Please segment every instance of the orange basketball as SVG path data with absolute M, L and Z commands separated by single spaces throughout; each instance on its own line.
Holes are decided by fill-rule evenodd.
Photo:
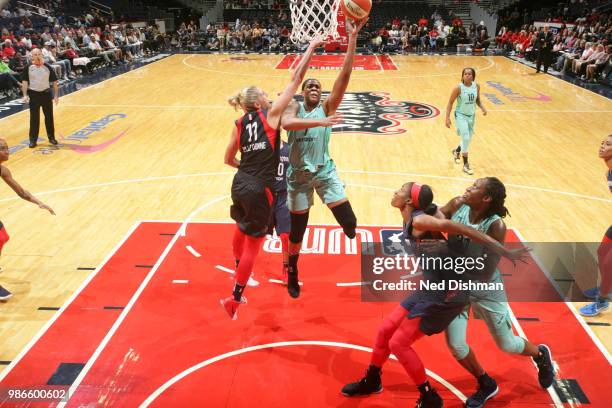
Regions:
M 346 16 L 354 20 L 360 20 L 368 16 L 370 12 L 372 5 L 372 0 L 341 0 L 340 2 L 342 9 Z

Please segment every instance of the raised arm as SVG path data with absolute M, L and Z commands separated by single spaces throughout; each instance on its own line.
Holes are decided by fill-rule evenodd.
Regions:
M 453 89 L 453 90 L 450 96 L 449 101 L 447 105 L 446 112 L 446 118 L 445 123 L 447 128 L 450 128 L 451 124 L 450 113 L 451 115 L 452 107 L 455 101 L 460 93 L 460 87 L 458 86 Z
M 224 159 L 225 164 L 235 168 L 239 168 L 240 162 L 237 158 L 236 160 L 236 155 L 239 149 L 239 145 L 237 128 L 234 127 L 230 136 L 230 140 L 226 148 Z
M 347 54 L 346 54 L 342 68 L 335 82 L 331 92 L 324 102 L 323 106 L 325 114 L 328 116 L 334 115 L 342 100 L 350 79 L 352 71 L 356 47 L 357 35 L 368 19 L 364 19 L 353 23 L 350 19 L 346 19 L 346 28 L 349 35 Z
M 276 129 L 280 126 L 281 118 L 286 108 L 292 100 L 304 77 L 308 69 L 310 62 L 315 50 L 322 42 L 320 39 L 314 39 L 310 44 L 308 48 L 303 55 L 301 60 L 298 66 L 291 76 L 291 81 L 284 90 L 274 102 L 267 116 L 267 120 L 270 126 Z
M 51 208 L 39 200 L 29 192 L 22 187 L 17 181 L 13 179 L 12 175 L 9 169 L 1 165 L 0 169 L 0 173 L 2 178 L 7 184 L 19 197 L 25 200 L 33 203 L 39 206 L 39 208 L 44 209 L 55 215 L 55 213 L 52 208 Z

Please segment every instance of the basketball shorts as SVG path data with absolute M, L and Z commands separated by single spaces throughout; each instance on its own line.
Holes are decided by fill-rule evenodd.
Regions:
M 470 116 L 464 115 L 458 112 L 455 112 L 455 122 L 457 135 L 463 138 L 471 138 L 473 134 L 474 130 L 475 116 Z
M 262 237 L 266 235 L 271 220 L 272 212 L 272 193 L 262 180 L 254 176 L 238 171 L 234 177 L 231 190 L 231 196 L 233 204 L 230 208 L 230 215 L 237 223 L 240 230 L 247 235 L 255 237 Z
M 0 222 L 0 253 L 3 247 L 10 238 L 2 222 Z
M 347 197 L 344 189 L 344 185 L 338 176 L 333 161 L 330 160 L 326 165 L 320 168 L 317 172 L 313 172 L 306 170 L 296 170 L 290 167 L 287 172 L 287 190 L 288 196 L 287 203 L 290 211 L 301 211 L 309 209 L 314 203 L 313 196 L 315 190 L 324 204 L 334 203 Z

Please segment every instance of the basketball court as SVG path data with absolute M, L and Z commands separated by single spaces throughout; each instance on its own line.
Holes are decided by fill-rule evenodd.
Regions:
M 232 267 L 229 195 L 233 171 L 222 161 L 235 113 L 225 99 L 247 85 L 259 85 L 272 96 L 283 90 L 297 58 L 293 56 L 248 54 L 190 55 L 176 54 L 60 98 L 55 115 L 61 147 L 52 149 L 43 141 L 36 150 L 20 148 L 29 128 L 27 111 L 1 119 L 12 155 L 7 165 L 20 183 L 56 210 L 55 217 L 21 201 L 6 188 L 1 190 L 2 219 L 11 237 L 2 254 L 1 282 L 16 295 L 2 307 L 1 387 L 54 385 L 70 387 L 70 400 L 60 406 L 245 406 L 256 401 L 258 406 L 412 406 L 419 396 L 398 362 L 390 362 L 383 373 L 384 393 L 367 398 L 347 399 L 340 395 L 341 386 L 362 376 L 379 323 L 397 304 L 361 302 L 359 245 L 345 241 L 330 212 L 317 201 L 311 213 L 305 254 L 301 258 L 302 297 L 293 301 L 281 284 L 280 241 L 268 238 L 254 268 L 258 286 L 245 289 L 249 304 L 240 308 L 238 321 L 230 321 L 218 302 L 232 290 Z M 598 242 L 609 225 L 612 209 L 604 180 L 604 166 L 596 155 L 601 139 L 609 133 L 612 105 L 608 99 L 547 75 L 533 75 L 532 70 L 505 57 L 415 56 L 359 57 L 341 110 L 346 121 L 333 130 L 330 149 L 358 219 L 360 241 L 381 242 L 381 230 L 399 229 L 401 218 L 390 205 L 392 193 L 407 180 L 431 184 L 438 204 L 458 195 L 478 177 L 497 175 L 508 187 L 509 240 L 529 242 Z M 559 382 L 547 392 L 538 387 L 536 369 L 531 360 L 499 352 L 482 322 L 471 321 L 467 337 L 490 374 L 499 380 L 500 392 L 487 407 L 607 406 L 612 342 L 609 314 L 586 321 L 574 312 L 582 303 L 512 303 L 515 331 L 536 343 L 548 342 L 559 370 Z M 476 175 L 467 177 L 449 155 L 459 138 L 443 124 L 449 95 L 466 66 L 474 67 L 488 116 L 478 114 L 470 159 Z M 441 335 L 415 343 L 448 407 L 459 407 L 476 385 L 450 355 Z M 535 284 L 555 290 L 548 263 L 534 255 L 530 268 L 501 264 L 508 291 L 520 291 Z M 343 58 L 317 55 L 307 76 L 319 77 L 325 90 L 330 90 Z M 57 406 L 57 402 L 22 403 L 5 401 L 0 406 Z

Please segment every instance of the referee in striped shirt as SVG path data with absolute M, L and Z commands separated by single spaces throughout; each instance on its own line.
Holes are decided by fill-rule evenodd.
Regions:
M 40 108 L 42 108 L 45 118 L 45 125 L 49 142 L 54 145 L 58 144 L 56 139 L 54 129 L 53 108 L 52 97 L 57 106 L 58 100 L 58 80 L 54 69 L 49 65 L 45 63 L 40 49 L 34 49 L 31 53 L 32 64 L 25 68 L 22 73 L 22 90 L 24 97 L 24 102 L 30 104 L 30 113 L 29 148 L 36 148 L 40 124 Z M 53 83 L 53 98 L 50 88 Z

